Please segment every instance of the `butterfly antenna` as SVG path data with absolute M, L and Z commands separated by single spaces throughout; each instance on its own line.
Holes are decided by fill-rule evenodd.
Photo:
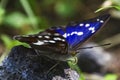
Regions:
M 77 49 L 87 49 L 98 47 L 111 45 L 111 43 L 105 43 L 107 44 L 103 44 L 95 46 L 83 47 Z M 77 50 L 79 51 L 81 50 Z

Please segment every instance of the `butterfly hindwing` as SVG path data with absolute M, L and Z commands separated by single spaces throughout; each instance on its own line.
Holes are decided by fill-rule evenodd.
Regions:
M 68 44 L 66 42 L 64 37 L 57 33 L 53 34 L 46 32 L 40 32 L 42 33 L 32 35 L 22 36 L 15 36 L 15 40 L 16 39 L 22 42 L 28 43 L 32 48 L 37 49 L 42 51 L 46 51 L 58 53 L 60 52 L 61 53 L 66 54 L 68 50 L 67 51 Z

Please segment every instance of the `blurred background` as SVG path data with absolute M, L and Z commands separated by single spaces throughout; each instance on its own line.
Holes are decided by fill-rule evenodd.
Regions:
M 44 30 L 49 27 L 62 25 L 60 26 L 66 25 L 70 22 L 72 21 L 76 21 L 80 22 L 80 21 L 95 17 L 99 15 L 105 14 L 107 13 L 111 14 L 111 17 L 107 24 L 96 34 L 88 40 L 88 44 L 89 42 L 93 42 L 99 45 L 102 44 L 109 43 L 113 43 L 109 46 L 107 46 L 101 49 L 105 50 L 105 53 L 101 51 L 101 55 L 104 55 L 107 51 L 107 55 L 109 55 L 109 57 L 108 61 L 109 61 L 109 65 L 104 65 L 106 73 L 108 72 L 105 77 L 106 79 L 107 80 L 117 80 L 115 79 L 119 78 L 120 72 L 120 0 L 1 0 L 0 3 L 0 53 L 1 57 L 0 60 L 2 60 L 9 52 L 13 46 L 19 45 L 23 45 L 28 46 L 27 44 L 21 43 L 17 41 L 13 40 L 13 36 L 18 35 L 32 34 L 37 33 Z M 109 72 L 113 74 L 109 76 Z M 105 64 L 106 64 L 105 61 L 101 61 Z M 104 57 L 104 58 L 108 58 L 106 55 Z M 95 60 L 99 58 L 94 59 Z

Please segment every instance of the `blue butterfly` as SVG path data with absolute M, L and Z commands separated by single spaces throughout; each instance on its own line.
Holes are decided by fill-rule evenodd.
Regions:
M 53 27 L 49 28 L 44 31 L 41 32 L 37 34 L 32 35 L 22 36 L 19 35 L 14 37 L 14 39 L 18 40 L 18 41 L 27 43 L 40 55 L 46 56 L 52 59 L 63 61 L 65 61 L 69 58 L 75 56 L 77 53 L 77 51 L 80 47 L 80 45 L 94 34 L 107 22 L 110 16 L 111 15 L 107 14 L 105 15 L 104 15 L 94 18 L 78 23 L 74 23 L 70 24 L 65 27 L 57 26 L 58 27 Z

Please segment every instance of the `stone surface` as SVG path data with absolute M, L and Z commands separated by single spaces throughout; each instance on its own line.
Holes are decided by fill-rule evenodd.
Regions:
M 38 56 L 33 49 L 24 47 L 25 46 L 16 46 L 15 48 L 14 46 L 6 59 L 4 59 L 2 66 L 0 68 L 0 80 L 78 80 L 78 77 L 74 78 L 74 77 L 72 78 L 73 75 L 78 76 L 78 73 L 77 75 L 76 71 L 70 69 L 67 63 L 68 62 L 59 62 L 59 63 L 58 65 L 51 70 L 50 69 L 57 63 L 58 63 L 58 61 L 56 61 L 46 58 L 48 57 L 42 56 Z M 67 71 L 69 68 L 69 75 L 70 73 L 69 78 L 68 76 L 68 73 L 66 73 L 66 69 Z M 72 76 L 70 76 L 71 75 L 72 73 Z

